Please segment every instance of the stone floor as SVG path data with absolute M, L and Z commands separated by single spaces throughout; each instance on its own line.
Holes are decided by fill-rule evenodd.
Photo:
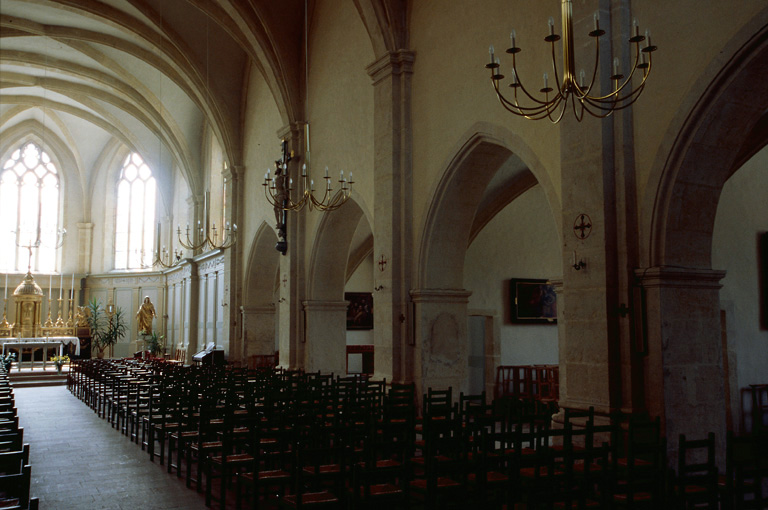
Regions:
M 48 387 L 15 388 L 14 392 L 20 423 L 24 428 L 24 440 L 31 446 L 30 459 L 32 470 L 31 496 L 40 498 L 40 510 L 141 509 L 205 509 L 205 499 L 193 489 L 187 489 L 183 480 L 167 473 L 164 466 L 150 462 L 146 452 L 97 416 L 91 409 L 76 398 L 63 386 Z

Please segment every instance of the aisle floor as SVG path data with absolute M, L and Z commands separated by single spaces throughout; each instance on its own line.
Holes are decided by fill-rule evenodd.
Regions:
M 30 444 L 30 461 L 32 468 L 32 496 L 40 498 L 40 510 L 141 509 L 205 509 L 205 497 L 186 487 L 183 480 L 167 473 L 165 467 L 150 461 L 146 452 L 95 414 L 91 409 L 75 397 L 63 386 L 15 388 L 14 392 L 20 423 L 24 428 L 24 441 Z

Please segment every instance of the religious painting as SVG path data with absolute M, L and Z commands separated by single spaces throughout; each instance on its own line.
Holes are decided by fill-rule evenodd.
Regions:
M 557 301 L 554 286 L 546 280 L 540 279 L 510 279 L 511 322 L 519 324 L 555 324 L 557 316 Z
M 373 297 L 372 293 L 348 292 L 345 295 L 345 300 L 349 302 L 347 310 L 347 330 L 369 330 L 373 329 Z

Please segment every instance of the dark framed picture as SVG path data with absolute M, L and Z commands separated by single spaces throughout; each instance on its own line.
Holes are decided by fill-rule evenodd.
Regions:
M 349 302 L 347 310 L 347 330 L 369 330 L 373 329 L 373 297 L 372 293 L 347 292 L 344 299 Z
M 554 286 L 546 280 L 540 279 L 510 279 L 511 322 L 519 324 L 555 324 L 557 316 L 557 301 Z

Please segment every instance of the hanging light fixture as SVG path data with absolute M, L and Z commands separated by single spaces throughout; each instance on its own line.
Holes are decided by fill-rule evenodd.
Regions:
M 288 163 L 292 158 L 293 154 L 288 154 L 285 140 L 281 142 L 282 157 L 275 162 L 275 172 L 273 177 L 269 168 L 265 174 L 263 184 L 267 200 L 275 209 L 277 215 L 279 211 L 299 211 L 305 207 L 322 211 L 333 211 L 340 207 L 348 200 L 351 195 L 353 181 L 352 172 L 346 178 L 342 169 L 339 175 L 339 190 L 335 189 L 327 166 L 325 167 L 324 182 L 320 198 L 316 194 L 314 182 L 311 178 L 310 143 L 310 125 L 308 121 L 305 126 L 305 155 L 300 176 L 297 181 L 298 188 L 294 188 L 294 182 L 288 171 Z M 305 111 L 308 107 L 308 15 L 307 0 L 305 0 L 304 11 L 305 75 Z M 281 230 L 280 220 L 278 220 L 278 230 Z
M 209 220 L 209 211 L 210 205 L 209 192 L 205 191 L 204 222 L 198 220 L 197 229 L 193 231 L 195 239 L 190 238 L 190 227 L 187 223 L 184 239 L 179 225 L 177 227 L 177 236 L 179 244 L 185 249 L 193 251 L 204 250 L 227 250 L 237 243 L 237 225 L 226 221 L 222 217 L 221 240 L 215 222 L 211 226 Z M 178 265 L 182 259 L 182 250 L 173 250 L 173 255 L 163 247 L 162 255 L 159 249 L 154 264 L 168 268 Z M 206 92 L 210 99 L 211 94 L 209 80 L 209 20 L 206 16 L 206 55 L 205 72 Z M 161 236 L 158 232 L 158 245 Z
M 620 60 L 614 57 L 611 79 L 613 83 L 613 91 L 603 95 L 593 92 L 600 58 L 599 49 L 599 40 L 606 32 L 599 27 L 599 12 L 594 13 L 594 29 L 588 34 L 595 39 L 595 66 L 589 83 L 585 85 L 585 74 L 582 68 L 577 81 L 574 53 L 572 0 L 563 0 L 561 5 L 563 40 L 562 44 L 563 60 L 563 73 L 561 81 L 555 57 L 555 43 L 562 38 L 554 30 L 554 18 L 549 18 L 549 34 L 543 39 L 551 45 L 555 90 L 550 86 L 548 73 L 543 75 L 544 87 L 539 90 L 543 97 L 533 95 L 523 84 L 516 66 L 517 54 L 523 50 L 517 46 L 515 29 L 510 33 L 511 45 L 505 52 L 512 55 L 512 66 L 511 79 L 512 97 L 508 98 L 500 91 L 500 83 L 505 77 L 501 74 L 500 61 L 495 55 L 493 45 L 489 48 L 490 62 L 484 66 L 490 70 L 493 87 L 502 106 L 512 113 L 533 120 L 547 118 L 555 124 L 561 120 L 570 102 L 577 121 L 582 121 L 585 111 L 594 117 L 605 118 L 617 110 L 626 108 L 635 102 L 643 90 L 651 69 L 652 53 L 658 49 L 651 44 L 650 31 L 641 36 L 637 20 L 633 19 L 632 34 L 628 42 L 634 45 L 634 63 L 627 78 L 620 72 Z M 631 85 L 636 72 L 642 72 L 642 81 L 634 90 Z M 526 105 L 520 104 L 518 96 L 525 97 Z

